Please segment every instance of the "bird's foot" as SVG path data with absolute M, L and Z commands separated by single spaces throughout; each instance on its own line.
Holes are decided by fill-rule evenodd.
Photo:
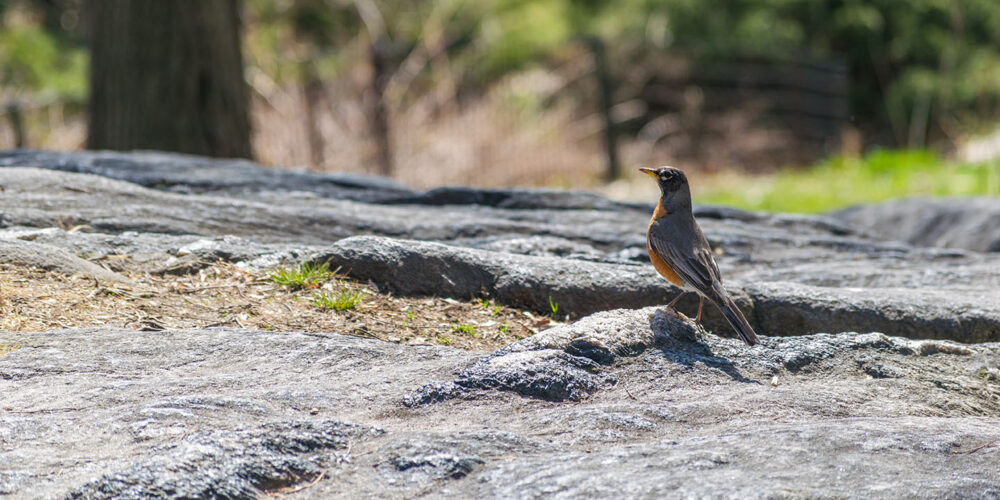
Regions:
M 685 321 L 691 321 L 691 319 L 682 313 L 672 306 L 668 306 L 661 310 L 666 314 Z

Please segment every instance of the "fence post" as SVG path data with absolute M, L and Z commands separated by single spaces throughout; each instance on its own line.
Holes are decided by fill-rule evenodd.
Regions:
M 612 102 L 612 84 L 608 73 L 605 54 L 605 47 L 603 41 L 598 36 L 587 36 L 585 41 L 592 54 L 594 66 L 594 73 L 597 85 L 599 105 L 599 111 L 603 120 L 603 129 L 606 163 L 605 179 L 609 181 L 617 179 L 620 175 L 620 166 L 617 148 L 617 136 L 614 121 L 611 114 Z

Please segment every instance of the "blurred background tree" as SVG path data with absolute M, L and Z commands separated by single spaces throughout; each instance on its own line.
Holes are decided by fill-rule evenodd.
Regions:
M 239 3 L 235 0 L 174 0 L 166 2 L 155 0 L 88 0 L 85 5 L 90 23 L 90 82 L 87 148 L 92 149 L 132 150 L 153 149 L 211 156 L 249 158 L 251 154 L 247 87 L 244 77 L 239 30 Z
M 775 189 L 787 189 L 788 174 L 802 180 L 801 192 L 822 191 L 836 177 L 879 188 L 857 194 L 860 200 L 923 192 L 945 194 L 996 192 L 1000 108 L 1000 3 L 990 0 L 734 0 L 720 3 L 685 0 L 245 0 L 240 11 L 253 134 L 251 144 L 258 161 L 336 171 L 385 172 L 416 187 L 445 184 L 603 186 L 610 156 L 605 152 L 610 132 L 624 173 L 634 166 L 670 163 L 699 173 L 700 199 L 772 209 Z M 98 42 L 101 35 L 83 29 L 84 5 L 78 0 L 0 0 L 0 96 L 19 112 L 28 147 L 83 148 L 88 40 Z M 604 46 L 608 99 L 602 104 L 602 83 L 590 41 Z M 13 114 L 0 125 L 0 145 L 15 145 Z M 820 210 L 841 202 L 817 196 L 798 204 L 805 210 Z M 638 197 L 629 181 L 602 188 L 620 197 Z

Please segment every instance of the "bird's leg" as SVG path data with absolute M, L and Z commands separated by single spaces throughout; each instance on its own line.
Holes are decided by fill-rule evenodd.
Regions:
M 675 304 L 679 301 L 679 299 L 687 293 L 687 291 L 682 290 L 680 294 L 674 298 L 671 302 L 668 303 L 666 307 L 668 309 L 673 309 Z
M 695 322 L 700 325 L 704 299 L 704 296 L 699 295 L 699 304 L 698 311 L 697 315 L 695 319 Z

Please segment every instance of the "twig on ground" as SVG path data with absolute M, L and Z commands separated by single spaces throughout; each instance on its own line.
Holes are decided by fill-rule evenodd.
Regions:
M 966 450 L 962 450 L 960 449 L 951 451 L 952 454 L 970 454 L 980 450 L 988 447 L 1000 441 L 1000 438 L 995 438 L 987 442 L 976 447 Z
M 270 496 L 282 496 L 298 492 L 313 486 L 325 477 L 325 471 L 321 471 L 319 475 L 312 481 L 306 484 L 298 486 L 281 488 L 267 493 Z

